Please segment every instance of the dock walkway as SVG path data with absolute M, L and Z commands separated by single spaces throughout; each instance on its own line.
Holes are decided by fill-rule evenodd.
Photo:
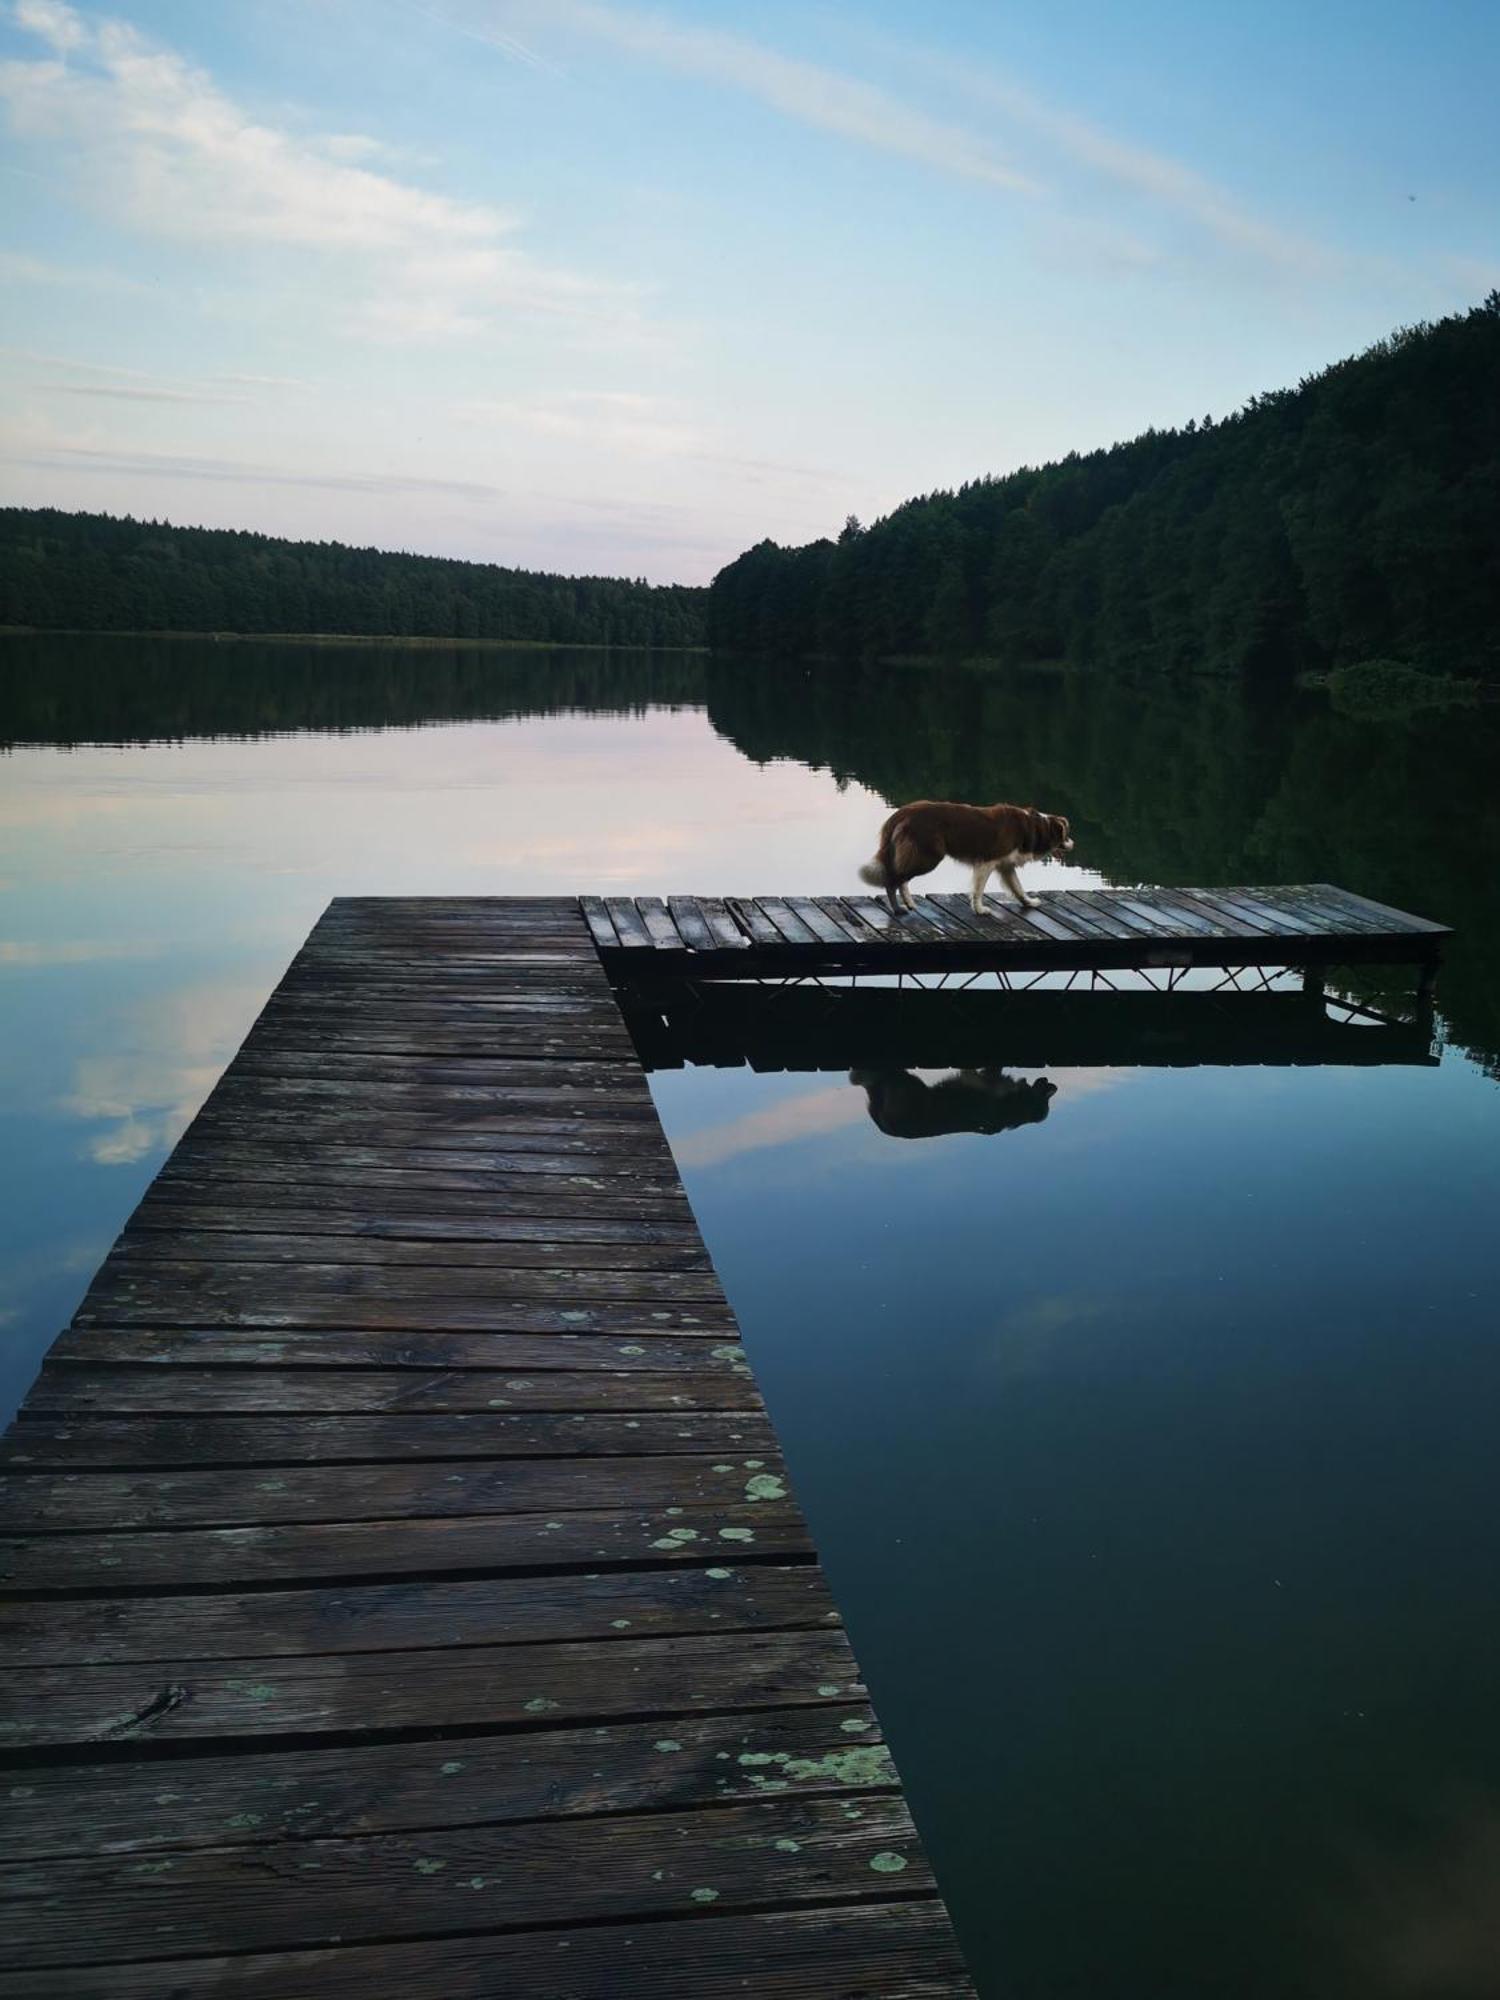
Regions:
M 534 1995 L 564 2000 L 964 1995 L 972 1989 L 599 956 L 575 900 L 401 901 L 334 903 L 110 1254 L 5 1441 L 0 1558 L 5 1582 L 3 1958 L 11 2000 L 171 2000 Z
M 943 2000 L 972 1991 L 725 1300 L 678 1178 L 615 987 L 649 963 L 653 979 L 1072 964 L 1436 961 L 1443 929 L 1318 886 L 1304 891 L 1068 892 L 1022 918 L 933 897 L 897 926 L 871 898 L 340 900 L 331 905 L 112 1250 L 1 1446 L 0 1571 L 6 1591 L 0 1908 L 9 2000 L 331 2000 L 334 1995 L 649 2000 Z M 1325 1044 L 1300 1015 L 1279 1033 L 1320 1060 Z M 1068 1016 L 1074 1050 L 1095 1030 Z
M 1131 968 L 1144 966 L 1221 967 L 1379 963 L 1437 964 L 1447 928 L 1324 883 L 1277 887 L 1042 891 L 1035 909 L 1019 912 L 1009 900 L 988 896 L 983 914 L 975 915 L 966 895 L 917 895 L 915 911 L 894 918 L 880 896 L 583 898 L 582 907 L 603 962 L 614 976 L 633 979 L 797 976 Z

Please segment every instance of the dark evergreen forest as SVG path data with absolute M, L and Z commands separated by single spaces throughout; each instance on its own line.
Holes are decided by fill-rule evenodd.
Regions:
M 43 630 L 351 635 L 533 641 L 567 645 L 694 646 L 704 643 L 704 590 L 626 580 L 563 576 L 326 543 L 294 542 L 247 532 L 175 527 L 165 523 L 44 509 L 0 508 L 0 624 Z
M 787 656 L 988 658 L 1009 666 L 1063 659 L 1083 668 L 1153 667 L 1242 673 L 1261 683 L 1377 658 L 1456 675 L 1500 675 L 1500 291 L 1467 314 L 1407 329 L 1289 389 L 1258 396 L 1232 417 L 1144 435 L 1128 443 L 915 499 L 866 529 L 852 519 L 838 538 L 789 549 L 765 540 L 722 570 L 710 586 L 709 633 L 714 647 Z

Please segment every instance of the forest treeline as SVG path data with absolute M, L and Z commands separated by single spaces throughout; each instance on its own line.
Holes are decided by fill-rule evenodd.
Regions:
M 1263 682 L 1376 658 L 1455 675 L 1500 674 L 1500 290 L 1466 314 L 1407 329 L 1289 389 L 1255 397 L 1232 417 L 1147 433 L 1127 443 L 913 500 L 866 529 L 852 519 L 838 538 L 789 549 L 764 540 L 719 573 L 709 591 L 709 636 L 714 647 L 786 656 L 987 658 L 1008 666 L 1064 659 L 1078 667 L 1226 670 Z
M 163 522 L 45 509 L 4 508 L 0 510 L 0 624 L 43 630 L 355 635 L 529 641 L 554 644 L 680 647 L 701 645 L 705 638 L 703 589 L 619 579 L 564 576 L 321 542 L 296 542 L 249 532 L 171 526 Z

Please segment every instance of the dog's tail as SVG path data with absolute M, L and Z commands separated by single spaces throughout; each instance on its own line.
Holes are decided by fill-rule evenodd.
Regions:
M 897 814 L 882 827 L 876 854 L 858 869 L 859 878 L 870 886 L 885 890 L 889 896 L 894 896 L 897 885 L 897 876 L 893 863 Z

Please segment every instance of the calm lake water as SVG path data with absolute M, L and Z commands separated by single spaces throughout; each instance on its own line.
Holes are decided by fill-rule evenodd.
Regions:
M 653 1080 L 699 1218 L 734 1306 L 982 1991 L 994 2000 L 1468 2000 L 1500 1991 L 1500 806 L 1495 711 L 1382 723 L 1332 714 L 1319 696 L 1249 707 L 1230 689 L 1137 690 L 1061 678 L 775 668 L 664 657 L 0 640 L 0 1050 L 6 1131 L 0 1207 L 0 1386 L 8 1409 L 98 1261 L 331 894 L 850 890 L 889 798 L 1032 797 L 1074 817 L 1078 866 L 1038 882 L 1328 880 L 1462 927 L 1440 987 L 1440 1063 L 1159 1067 L 1160 1041 L 1116 1033 L 1102 1064 L 1048 1070 L 1046 1117 L 916 1140 L 883 1123 L 1014 1122 L 995 1078 L 933 1106 L 904 1044 L 806 1074 L 665 1070 Z M 1364 978 L 1353 990 L 1398 1005 L 1410 981 Z M 1024 1077 L 1000 1027 L 986 1063 Z

